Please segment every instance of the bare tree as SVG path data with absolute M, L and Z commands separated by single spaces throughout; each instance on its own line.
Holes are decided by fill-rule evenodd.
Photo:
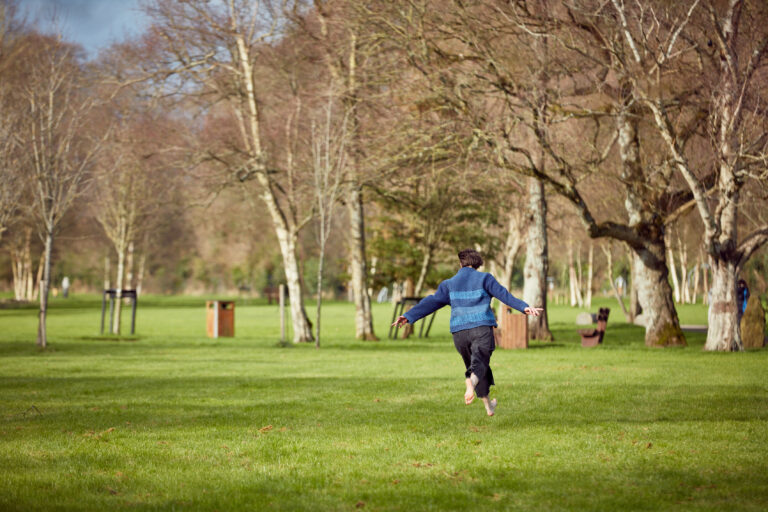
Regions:
M 168 75 L 171 86 L 181 80 L 185 84 L 176 90 L 177 94 L 201 105 L 204 111 L 210 114 L 218 113 L 230 117 L 235 128 L 228 140 L 222 142 L 220 133 L 211 134 L 220 138 L 212 144 L 204 142 L 198 145 L 199 156 L 210 166 L 218 166 L 226 172 L 230 182 L 240 182 L 250 201 L 257 197 L 265 204 L 280 247 L 290 298 L 294 342 L 312 341 L 311 326 L 304 307 L 303 279 L 298 253 L 298 234 L 312 216 L 300 217 L 296 200 L 290 192 L 293 181 L 284 168 L 280 169 L 276 153 L 270 153 L 265 140 L 265 102 L 267 98 L 275 99 L 278 91 L 263 95 L 266 79 L 275 77 L 275 69 L 270 67 L 266 57 L 284 24 L 279 11 L 269 2 L 250 2 L 243 0 L 228 0 L 224 2 L 154 0 L 148 3 L 147 10 L 156 23 L 153 29 L 164 60 L 160 65 L 158 73 Z M 281 185 L 280 179 L 288 180 L 288 186 Z
M 627 99 L 625 86 L 617 77 L 615 57 L 623 48 L 604 49 L 600 23 L 613 23 L 596 7 L 591 10 L 577 2 L 555 6 L 543 1 L 476 4 L 453 2 L 454 10 L 440 12 L 442 21 L 434 20 L 429 2 L 411 2 L 414 20 L 407 25 L 403 38 L 414 47 L 412 61 L 423 70 L 428 62 L 442 63 L 439 78 L 449 84 L 447 99 L 458 114 L 470 121 L 491 151 L 494 164 L 542 180 L 552 191 L 569 200 L 591 237 L 608 237 L 627 242 L 634 250 L 638 293 L 646 315 L 646 344 L 653 347 L 685 344 L 666 277 L 664 224 L 686 200 L 671 193 L 671 170 L 650 159 L 644 163 L 639 147 L 638 113 Z M 625 189 L 626 221 L 611 211 L 603 221 L 597 220 L 595 202 L 588 200 L 590 186 L 606 187 L 605 178 Z M 612 165 L 617 144 L 621 158 L 619 165 Z M 559 44 L 540 44 L 541 39 L 551 39 Z M 440 29 L 425 35 L 426 29 L 436 26 Z M 482 91 L 487 94 L 476 96 L 468 91 Z
M 713 272 L 712 294 L 706 350 L 742 350 L 735 296 L 737 275 L 745 263 L 768 239 L 768 225 L 758 225 L 744 237 L 739 236 L 740 194 L 745 184 L 751 181 L 768 184 L 765 163 L 768 152 L 768 138 L 766 134 L 765 89 L 758 80 L 768 68 L 768 29 L 764 22 L 768 12 L 765 3 L 745 0 L 730 0 L 725 3 L 695 0 L 685 3 L 683 12 L 666 8 L 653 9 L 612 0 L 611 5 L 621 26 L 620 37 L 628 49 L 623 65 L 631 81 L 632 93 L 651 113 L 655 126 L 663 140 L 670 159 L 670 164 L 684 181 L 693 197 L 692 202 L 704 225 L 703 239 Z M 706 141 L 692 147 L 687 131 L 693 119 L 707 120 Z M 685 76 L 699 87 L 697 94 L 680 95 L 680 79 Z M 650 35 L 648 28 L 664 26 L 663 38 L 655 28 Z
M 533 307 L 544 308 L 541 315 L 527 317 L 530 338 L 550 341 L 554 339 L 549 327 L 546 307 L 547 303 L 547 277 L 549 270 L 549 255 L 547 229 L 547 206 L 544 183 L 536 178 L 529 178 L 528 197 L 528 207 L 526 211 L 526 223 L 528 227 L 526 237 L 526 257 L 524 271 L 525 277 L 523 295 L 524 300 Z
M 141 113 L 122 112 L 120 125 L 106 143 L 94 173 L 94 199 L 92 204 L 95 216 L 111 244 L 117 257 L 116 273 L 114 284 L 117 299 L 112 325 L 114 334 L 120 334 L 122 294 L 123 290 L 133 288 L 133 255 L 135 244 L 141 241 L 150 230 L 153 218 L 168 199 L 168 193 L 175 182 L 168 164 L 158 157 L 157 141 L 150 140 L 153 136 L 159 139 L 160 131 L 155 125 L 164 125 L 160 120 L 150 118 L 141 120 Z
M 323 285 L 323 272 L 327 241 L 330 235 L 335 208 L 340 194 L 345 165 L 346 145 L 348 139 L 347 122 L 347 117 L 343 115 L 340 121 L 334 115 L 333 106 L 334 94 L 329 91 L 328 102 L 325 107 L 325 117 L 319 127 L 313 122 L 312 129 L 312 162 L 315 190 L 318 231 L 319 257 L 317 273 L 317 313 L 315 329 L 315 347 L 320 348 L 321 332 L 321 316 Z
M 15 89 L 18 85 L 20 56 L 26 45 L 26 39 L 22 37 L 20 24 L 17 18 L 15 5 L 4 0 L 0 4 L 0 184 L 0 241 L 13 218 L 17 215 L 24 190 L 21 175 L 22 154 L 17 134 L 21 117 L 20 107 Z
M 523 216 L 520 210 L 515 209 L 506 213 L 508 217 L 507 229 L 507 233 L 502 254 L 502 270 L 499 281 L 503 286 L 509 289 L 512 284 L 512 278 L 514 267 L 514 263 L 521 249 L 524 245 L 524 231 L 526 226 L 523 222 Z
M 33 201 L 30 206 L 35 217 L 39 233 L 44 242 L 44 258 L 43 275 L 40 284 L 40 308 L 37 344 L 44 349 L 47 344 L 47 312 L 51 273 L 51 263 L 54 239 L 61 220 L 77 196 L 83 191 L 89 180 L 88 172 L 101 143 L 88 137 L 88 121 L 96 103 L 95 96 L 88 94 L 84 77 L 73 54 L 73 48 L 52 39 L 39 37 L 35 50 L 27 59 L 27 80 L 23 92 L 25 112 L 19 135 L 30 160 L 25 165 L 25 179 L 33 191 Z
M 21 178 L 21 167 L 22 157 L 20 153 L 19 141 L 16 136 L 19 122 L 15 119 L 14 110 L 5 95 L 0 91 L 0 142 L 0 181 L 2 185 L 0 189 L 0 241 L 12 220 L 17 216 L 24 190 Z
M 355 335 L 358 340 L 377 340 L 374 330 L 369 290 L 365 224 L 365 184 L 372 179 L 370 170 L 365 169 L 366 141 L 363 128 L 365 115 L 363 108 L 373 88 L 372 77 L 374 71 L 379 81 L 386 72 L 380 65 L 381 60 L 375 57 L 382 53 L 381 40 L 369 28 L 357 2 L 330 0 L 313 0 L 314 9 L 303 15 L 295 8 L 291 14 L 293 21 L 314 41 L 319 44 L 327 71 L 334 85 L 338 89 L 342 107 L 347 113 L 349 128 L 349 140 L 346 144 L 346 175 L 343 187 L 343 202 L 346 206 L 348 219 L 347 244 L 349 258 L 348 265 L 352 295 L 355 306 Z

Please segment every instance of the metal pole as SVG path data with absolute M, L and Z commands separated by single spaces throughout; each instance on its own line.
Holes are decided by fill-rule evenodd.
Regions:
M 436 314 L 436 312 L 431 315 L 430 319 L 425 335 L 425 337 L 428 337 L 429 335 L 430 330 Z
M 137 298 L 135 294 L 134 294 L 133 298 L 132 309 L 131 331 L 132 336 L 135 332 L 135 322 L 136 316 L 137 302 Z
M 114 309 L 114 295 L 115 294 L 111 293 L 109 294 L 110 308 L 109 307 L 110 322 L 109 333 L 112 334 L 113 332 Z
M 285 285 L 280 283 L 279 288 L 279 303 L 280 325 L 280 329 L 281 333 L 280 342 L 286 342 L 285 321 Z
M 398 307 L 400 306 L 401 302 L 402 301 L 398 301 L 395 305 L 394 307 L 393 314 L 388 333 L 388 338 L 393 339 L 393 330 L 395 330 L 395 334 L 397 331 L 395 328 L 392 324 L 393 324 L 398 315 L 397 316 Z

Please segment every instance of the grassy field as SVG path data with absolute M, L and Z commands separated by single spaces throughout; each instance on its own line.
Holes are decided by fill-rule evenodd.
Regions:
M 447 331 L 448 311 L 440 311 L 430 338 L 359 343 L 351 338 L 352 306 L 333 302 L 324 309 L 325 340 L 319 351 L 308 345 L 280 347 L 277 307 L 240 299 L 236 311 L 236 338 L 213 340 L 205 337 L 205 313 L 200 298 L 148 298 L 140 302 L 137 337 L 118 339 L 98 336 L 100 302 L 88 297 L 53 301 L 49 324 L 50 348 L 42 353 L 34 347 L 35 309 L 0 309 L 0 510 L 492 510 L 768 510 L 768 350 L 730 354 L 702 352 L 703 334 L 689 334 L 689 348 L 646 350 L 642 329 L 622 323 L 615 303 L 603 302 L 613 310 L 603 347 L 582 350 L 573 322 L 578 310 L 554 306 L 551 311 L 555 343 L 535 343 L 526 351 L 496 351 L 492 361 L 497 383 L 491 394 L 500 400 L 496 417 L 486 418 L 481 404 L 463 405 L 463 366 Z M 703 323 L 707 313 L 702 306 L 685 306 L 680 313 L 682 323 Z M 385 337 L 392 313 L 389 305 L 376 305 L 377 333 Z

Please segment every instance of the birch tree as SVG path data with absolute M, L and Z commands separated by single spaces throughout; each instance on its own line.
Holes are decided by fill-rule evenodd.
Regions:
M 365 224 L 365 184 L 370 177 L 364 168 L 365 142 L 362 129 L 363 119 L 362 108 L 366 99 L 372 67 L 377 60 L 373 57 L 381 50 L 380 44 L 372 34 L 367 33 L 365 23 L 360 17 L 354 3 L 322 0 L 314 0 L 312 14 L 317 21 L 315 29 L 310 20 L 298 15 L 294 9 L 293 18 L 321 46 L 326 67 L 334 85 L 338 89 L 342 107 L 347 114 L 349 126 L 349 139 L 345 146 L 345 178 L 343 186 L 343 201 L 347 208 L 348 224 L 347 239 L 349 259 L 348 264 L 353 299 L 355 306 L 355 335 L 358 340 L 377 340 L 374 330 L 369 290 Z M 381 76 L 383 70 L 379 68 L 375 72 Z
M 20 54 L 24 51 L 27 41 L 21 34 L 22 28 L 17 16 L 15 6 L 2 0 L 0 4 L 0 184 L 0 241 L 12 220 L 18 214 L 24 188 L 21 177 L 22 154 L 17 133 L 20 127 L 21 114 L 18 95 L 14 92 L 19 84 L 17 80 L 20 74 Z
M 176 183 L 172 165 L 161 158 L 159 144 L 169 144 L 171 135 L 168 125 L 161 120 L 140 113 L 123 111 L 120 116 L 121 124 L 113 130 L 110 140 L 106 141 L 93 173 L 93 207 L 95 217 L 112 245 L 116 258 L 116 270 L 114 284 L 117 300 L 113 315 L 113 334 L 120 334 L 122 294 L 123 290 L 132 288 L 134 268 L 133 255 L 135 245 L 147 236 L 153 224 L 153 219 L 160 211 L 163 204 L 168 201 L 169 192 Z
M 298 234 L 311 217 L 300 215 L 297 204 L 279 180 L 290 180 L 274 152 L 270 153 L 265 140 L 265 131 L 276 126 L 264 126 L 265 111 L 277 90 L 268 94 L 262 88 L 270 66 L 265 55 L 276 43 L 284 21 L 271 3 L 240 0 L 227 0 L 223 2 L 154 0 L 147 5 L 147 11 L 155 22 L 153 32 L 164 58 L 159 68 L 172 80 L 184 82 L 176 92 L 199 104 L 208 112 L 217 111 L 230 117 L 235 128 L 232 134 L 235 139 L 197 148 L 208 165 L 222 167 L 231 182 L 241 183 L 249 199 L 259 199 L 265 204 L 280 247 L 290 300 L 294 342 L 304 342 L 313 340 L 310 323 L 305 310 L 302 272 L 298 252 Z
M 768 27 L 764 24 L 768 11 L 764 2 L 733 0 L 724 3 L 696 0 L 685 2 L 683 12 L 660 6 L 652 9 L 611 0 L 611 6 L 620 24 L 620 35 L 628 50 L 623 66 L 628 70 L 633 96 L 651 112 L 656 129 L 663 140 L 672 167 L 683 180 L 693 197 L 693 204 L 704 225 L 703 241 L 713 274 L 712 297 L 705 350 L 742 350 L 735 295 L 738 275 L 745 262 L 768 240 L 768 225 L 757 225 L 744 236 L 739 233 L 742 188 L 749 182 L 768 183 L 765 169 L 768 141 L 765 108 L 765 87 L 760 87 L 760 78 L 768 67 Z M 698 117 L 706 120 L 706 142 L 692 148 L 688 141 L 687 127 Z M 699 86 L 698 94 L 689 94 L 680 101 L 680 80 L 683 76 Z M 650 27 L 666 27 L 664 39 L 648 32 Z M 701 171 L 702 162 L 713 170 L 714 182 L 710 181 L 708 173 Z
M 330 235 L 334 213 L 339 196 L 345 167 L 346 145 L 348 139 L 347 124 L 348 118 L 344 115 L 339 123 L 333 111 L 334 95 L 329 91 L 327 103 L 325 107 L 324 118 L 320 118 L 320 124 L 312 123 L 312 160 L 317 218 L 317 227 L 319 251 L 319 257 L 317 273 L 317 313 L 315 329 L 315 347 L 319 349 L 321 338 L 321 318 L 324 262 L 327 242 Z
M 454 2 L 455 9 L 438 21 L 431 18 L 426 3 L 419 3 L 420 23 L 412 23 L 409 35 L 431 51 L 429 58 L 442 61 L 455 72 L 449 75 L 443 71 L 442 80 L 451 80 L 452 102 L 457 113 L 470 120 L 494 157 L 493 164 L 542 180 L 551 190 L 569 201 L 591 237 L 608 237 L 627 242 L 635 254 L 638 293 L 646 315 L 646 344 L 653 347 L 685 344 L 667 280 L 666 252 L 663 237 L 666 218 L 673 217 L 684 200 L 669 201 L 672 169 L 651 158 L 644 162 L 639 147 L 639 117 L 626 97 L 626 87 L 610 73 L 615 70 L 614 54 L 623 48 L 606 50 L 593 40 L 602 41 L 599 23 L 612 23 L 603 14 L 574 3 L 555 6 L 536 1 L 472 5 Z M 622 219 L 614 213 L 599 221 L 585 191 L 591 186 L 606 186 L 595 178 L 617 180 L 625 190 L 626 218 Z M 428 27 L 438 25 L 440 38 L 421 36 L 418 27 Z M 481 102 L 467 92 L 473 88 L 486 93 Z M 551 39 L 549 46 L 536 43 L 539 39 Z M 622 158 L 615 165 L 615 146 Z M 420 66 L 424 59 L 414 50 Z M 604 173 L 613 166 L 617 171 Z
M 18 214 L 23 194 L 25 190 L 21 178 L 21 172 L 22 156 L 20 151 L 19 142 L 16 136 L 19 124 L 9 97 L 4 94 L 0 84 L 0 181 L 1 185 L 0 190 L 0 242 L 12 221 Z
M 24 119 L 19 134 L 30 161 L 25 164 L 25 178 L 33 190 L 33 199 L 30 207 L 35 218 L 39 234 L 44 243 L 43 274 L 40 283 L 40 303 L 37 345 L 44 349 L 47 344 L 47 314 L 54 239 L 61 221 L 75 199 L 88 184 L 90 167 L 101 144 L 101 139 L 88 137 L 88 124 L 96 103 L 95 95 L 89 95 L 85 81 L 74 56 L 72 47 L 51 39 L 40 37 L 34 52 L 27 61 L 27 82 L 23 89 Z

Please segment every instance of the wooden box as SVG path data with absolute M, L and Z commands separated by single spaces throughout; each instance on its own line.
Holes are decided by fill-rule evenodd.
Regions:
M 524 349 L 528 348 L 528 320 L 526 315 L 517 312 L 506 306 L 502 305 L 499 316 L 499 326 L 497 340 L 497 346 L 504 349 Z
M 234 337 L 234 312 L 235 304 L 231 301 L 206 301 L 207 317 L 207 335 L 212 338 L 225 337 Z

